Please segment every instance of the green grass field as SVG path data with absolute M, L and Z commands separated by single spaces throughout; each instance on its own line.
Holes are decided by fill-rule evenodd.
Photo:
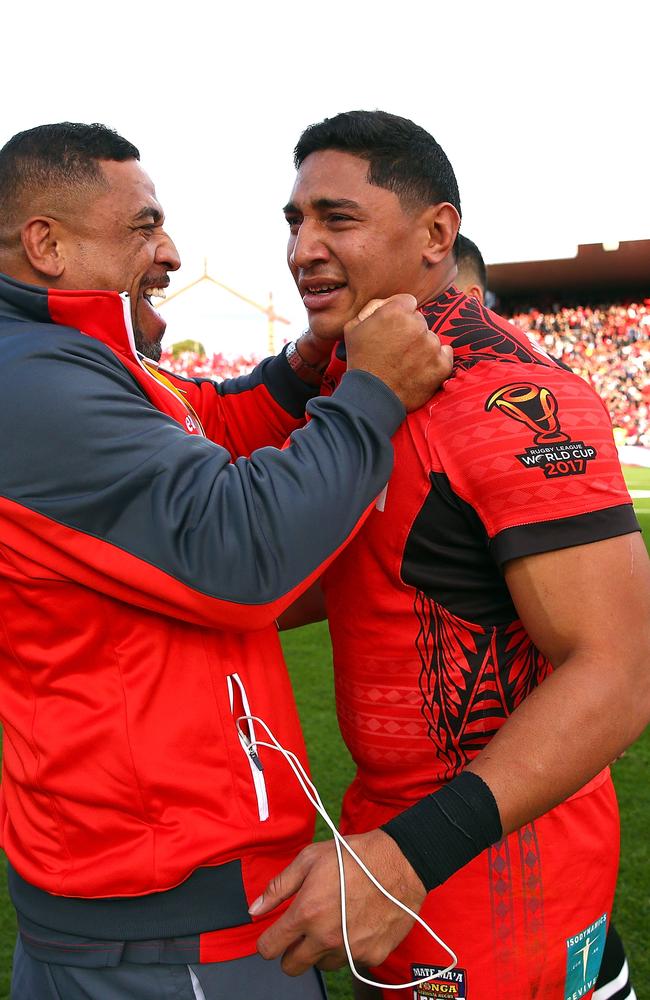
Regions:
M 650 771 L 650 728 L 616 765 L 613 771 L 621 808 L 622 824 L 622 854 L 615 919 L 625 943 L 638 1000 L 650 1000 L 650 953 L 646 944 L 650 927 Z M 326 625 L 318 624 L 288 633 L 282 639 L 293 680 L 310 756 L 314 779 L 324 802 L 332 816 L 336 818 L 342 794 L 353 773 L 352 763 L 338 733 L 333 704 L 331 657 Z M 8 1000 L 11 957 L 15 932 L 15 920 L 6 892 L 3 873 L 0 885 L 0 1000 Z M 330 1000 L 351 1000 L 351 990 L 348 972 L 342 971 L 327 975 Z M 626 469 L 626 479 L 631 490 L 650 491 L 650 470 Z M 635 499 L 635 508 L 642 523 L 646 544 L 650 551 L 650 499 Z M 327 829 L 319 820 L 317 836 L 324 837 Z
M 650 494 L 650 469 L 633 468 L 629 467 L 625 469 L 625 476 L 628 487 L 632 493 L 646 493 Z M 650 537 L 650 496 L 634 496 L 634 504 L 636 513 L 644 533 L 646 543 Z

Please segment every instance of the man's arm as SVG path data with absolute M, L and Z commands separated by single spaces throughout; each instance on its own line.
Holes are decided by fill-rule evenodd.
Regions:
M 640 734 L 650 718 L 650 563 L 640 533 L 633 533 L 581 546 L 515 559 L 505 567 L 506 577 L 521 620 L 534 641 L 557 668 L 514 712 L 499 732 L 468 767 L 485 782 L 496 800 L 504 834 L 521 827 L 579 789 Z M 264 913 L 297 891 L 295 902 L 259 940 L 258 948 L 265 959 L 283 955 L 284 971 L 297 975 L 311 964 L 333 969 L 346 961 L 341 942 L 336 857 L 331 843 L 310 846 L 273 881 L 254 913 Z M 346 863 L 348 886 L 348 925 L 353 954 L 362 964 L 372 966 L 381 962 L 407 933 L 412 922 L 380 896 L 354 864 Z M 348 840 L 379 879 L 394 894 L 417 910 L 426 893 L 423 882 L 393 839 L 380 829 Z M 436 850 L 434 825 L 428 828 L 434 862 Z

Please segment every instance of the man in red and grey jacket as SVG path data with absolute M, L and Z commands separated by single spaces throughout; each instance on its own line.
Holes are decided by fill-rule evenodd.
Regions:
M 105 127 L 63 123 L 20 132 L 0 152 L 0 346 L 4 437 L 0 484 L 0 701 L 5 740 L 0 825 L 19 928 L 12 996 L 40 1000 L 61 996 L 156 1000 L 173 989 L 179 998 L 246 997 L 252 985 L 257 999 L 322 996 L 317 972 L 293 980 L 255 955 L 255 942 L 269 919 L 253 920 L 247 909 L 268 882 L 312 837 L 312 812 L 281 757 L 256 747 L 259 730 L 239 716 L 263 717 L 283 744 L 305 758 L 299 726 L 274 621 L 345 544 L 391 474 L 391 437 L 408 411 L 422 404 L 450 370 L 450 354 L 427 329 L 410 296 L 399 296 L 347 331 L 348 372 L 332 398 L 314 398 L 330 348 L 309 334 L 240 380 L 187 380 L 157 370 L 164 324 L 149 302 L 180 264 L 151 181 L 140 167 L 138 149 Z

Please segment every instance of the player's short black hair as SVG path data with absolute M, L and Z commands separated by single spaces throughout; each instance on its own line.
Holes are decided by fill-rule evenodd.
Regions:
M 454 248 L 454 252 L 459 272 L 463 271 L 471 273 L 480 286 L 484 295 L 487 288 L 487 269 L 482 255 L 476 244 L 471 240 L 465 236 L 459 233 Z
M 102 160 L 122 161 L 140 158 L 139 149 L 106 125 L 63 122 L 43 125 L 15 134 L 0 150 L 0 217 L 10 217 L 24 196 L 30 192 L 50 188 L 64 188 L 102 183 L 103 179 L 98 163 Z
M 394 192 L 402 201 L 426 205 L 449 201 L 460 212 L 460 198 L 456 178 L 450 162 L 441 147 L 427 131 L 408 119 L 379 110 L 371 111 L 357 110 L 342 113 L 310 126 L 301 135 L 294 152 L 294 162 L 297 170 L 310 153 L 331 149 L 350 153 L 368 161 L 368 182 Z

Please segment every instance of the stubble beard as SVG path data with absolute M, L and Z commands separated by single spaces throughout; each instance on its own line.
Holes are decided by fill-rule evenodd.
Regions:
M 160 361 L 162 350 L 161 341 L 155 341 L 153 342 L 145 339 L 144 335 L 140 329 L 134 328 L 134 340 L 137 351 L 143 356 L 157 363 Z

